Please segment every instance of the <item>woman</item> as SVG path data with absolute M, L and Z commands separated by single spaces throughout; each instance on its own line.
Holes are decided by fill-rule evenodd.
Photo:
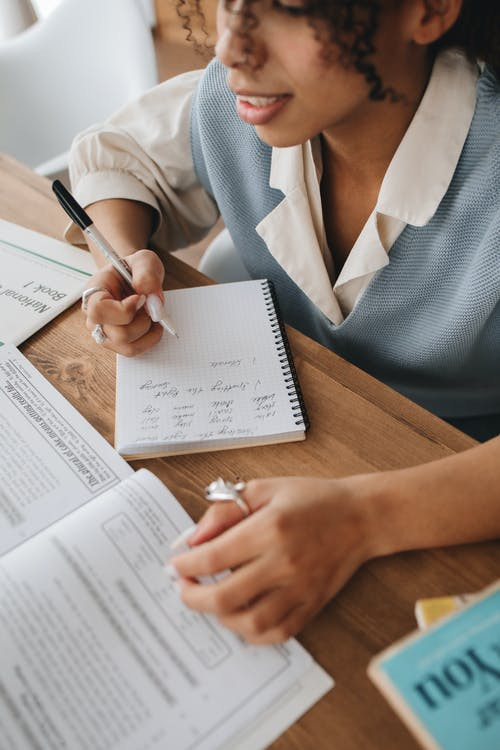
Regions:
M 102 325 L 107 347 L 129 356 L 148 350 L 162 335 L 143 308 L 145 295 L 161 296 L 162 264 L 157 254 L 143 248 L 171 249 L 198 238 L 217 218 L 219 209 L 251 275 L 273 279 L 285 320 L 443 417 L 487 442 L 462 454 L 414 468 L 342 479 L 281 478 L 249 481 L 242 495 L 253 513 L 243 521 L 238 507 L 213 507 L 198 525 L 189 542 L 193 549 L 173 560 L 185 604 L 217 615 L 220 621 L 254 643 L 278 642 L 296 633 L 339 589 L 366 559 L 400 550 L 452 544 L 496 537 L 500 532 L 500 382 L 500 216 L 499 207 L 500 157 L 499 12 L 491 3 L 462 0 L 397 0 L 373 1 L 239 0 L 219 3 L 217 57 L 204 74 L 192 73 L 162 85 L 100 127 L 81 134 L 73 148 L 72 179 L 77 197 L 118 250 L 129 259 L 137 294 L 128 296 L 114 272 L 105 267 L 90 282 L 99 289 L 88 298 L 87 329 Z M 194 579 L 230 568 L 234 571 L 218 584 L 200 584 Z M 473 57 L 490 63 L 481 72 Z

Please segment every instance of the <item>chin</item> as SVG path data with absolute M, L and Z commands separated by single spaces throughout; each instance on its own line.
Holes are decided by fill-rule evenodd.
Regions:
M 255 126 L 255 129 L 258 136 L 263 142 L 272 147 L 281 148 L 287 148 L 304 144 L 309 140 L 312 136 L 306 134 L 277 132 L 274 128 L 266 126 Z

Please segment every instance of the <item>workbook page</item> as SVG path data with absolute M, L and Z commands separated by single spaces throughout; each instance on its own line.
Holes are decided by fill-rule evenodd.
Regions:
M 86 502 L 98 496 L 132 472 L 131 468 L 97 432 L 14 346 L 0 346 L 0 555 Z
M 0 266 L 2 270 L 0 284 L 0 345 L 6 343 L 19 344 L 50 321 L 79 298 L 88 279 L 97 269 L 90 253 L 9 222 L 0 219 Z
M 288 366 L 266 281 L 259 280 L 166 292 L 166 308 L 178 334 L 178 339 L 164 333 L 161 342 L 147 353 L 133 358 L 117 357 L 116 448 L 125 455 L 152 451 L 159 445 L 194 445 L 208 443 L 216 447 L 223 442 L 249 444 L 256 438 L 304 433 L 304 427 L 293 389 L 293 381 Z
M 297 683 L 314 662 L 295 640 L 278 647 L 253 647 L 217 624 L 215 619 L 190 611 L 182 603 L 163 567 L 172 541 L 192 521 L 158 478 L 143 469 L 103 495 L 3 557 L 0 563 L 0 682 L 0 743 L 4 747 L 62 747 L 98 750 L 213 749 L 221 746 Z

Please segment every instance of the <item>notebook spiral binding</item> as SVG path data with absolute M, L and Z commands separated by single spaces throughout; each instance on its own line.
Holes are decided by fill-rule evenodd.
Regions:
M 265 279 L 261 281 L 266 307 L 271 324 L 271 328 L 275 338 L 279 359 L 284 376 L 284 380 L 295 420 L 295 424 L 303 426 L 305 431 L 309 428 L 310 423 L 289 343 L 284 323 L 281 316 L 274 286 L 271 280 Z

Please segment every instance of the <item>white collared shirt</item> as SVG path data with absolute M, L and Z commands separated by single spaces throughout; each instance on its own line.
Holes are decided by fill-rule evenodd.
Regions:
M 443 53 L 437 58 L 424 96 L 385 174 L 375 207 L 348 256 L 340 274 L 333 284 L 334 271 L 331 254 L 327 246 L 320 194 L 321 152 L 318 138 L 299 146 L 273 149 L 269 185 L 284 192 L 284 199 L 255 227 L 271 253 L 288 274 L 334 324 L 339 325 L 354 307 L 375 273 L 389 263 L 389 251 L 407 224 L 423 226 L 432 218 L 447 190 L 455 170 L 474 114 L 478 69 L 459 52 L 450 50 Z M 191 156 L 189 122 L 192 96 L 203 70 L 179 76 L 156 87 L 109 119 L 104 125 L 91 128 L 78 136 L 72 148 L 71 177 L 76 198 L 84 205 L 108 198 L 127 198 L 145 202 L 157 210 L 161 220 L 153 238 L 155 245 L 169 251 L 198 240 L 218 217 L 217 206 L 197 181 Z M 66 233 L 69 240 L 80 241 L 73 226 Z

